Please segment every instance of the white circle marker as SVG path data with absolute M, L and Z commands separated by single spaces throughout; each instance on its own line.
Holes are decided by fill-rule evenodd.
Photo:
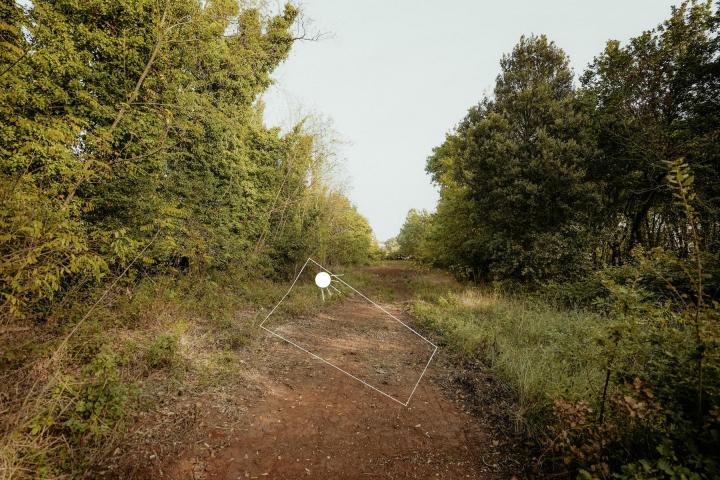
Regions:
M 331 279 L 330 275 L 326 272 L 323 271 L 318 273 L 315 277 L 315 282 L 318 287 L 322 288 L 326 288 L 330 285 L 331 281 Z

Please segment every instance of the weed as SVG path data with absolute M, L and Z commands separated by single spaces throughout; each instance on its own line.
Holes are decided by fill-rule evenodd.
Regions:
M 148 367 L 151 369 L 170 368 L 176 364 L 178 351 L 178 338 L 175 334 L 169 333 L 160 334 L 149 346 L 145 354 L 145 359 Z

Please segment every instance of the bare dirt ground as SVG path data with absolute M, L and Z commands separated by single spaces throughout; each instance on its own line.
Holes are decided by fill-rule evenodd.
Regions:
M 238 367 L 236 376 L 230 375 L 220 393 L 196 399 L 183 398 L 146 418 L 141 424 L 162 426 L 135 430 L 136 445 L 127 452 L 117 451 L 119 466 L 104 473 L 113 477 L 120 472 L 127 478 L 212 479 L 433 479 L 482 479 L 511 478 L 519 468 L 513 454 L 513 439 L 495 419 L 503 401 L 490 399 L 496 392 L 491 376 L 463 371 L 441 347 L 406 408 L 293 346 L 268 334 Z M 277 327 L 284 334 L 308 345 L 324 357 L 389 392 L 406 397 L 426 361 L 428 346 L 409 335 L 402 335 L 382 324 L 367 303 L 353 296 L 337 304 L 321 316 L 286 323 Z M 408 293 L 404 279 L 419 272 L 406 268 L 377 267 L 369 271 L 396 293 L 396 301 L 382 306 L 411 326 L 413 321 L 403 310 Z

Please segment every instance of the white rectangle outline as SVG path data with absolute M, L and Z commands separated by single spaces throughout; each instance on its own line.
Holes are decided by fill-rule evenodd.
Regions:
M 260 328 L 303 351 L 323 362 L 347 375 L 379 393 L 404 406 L 407 407 L 419 384 L 439 347 L 376 303 L 334 274 L 313 259 L 308 257 L 286 293 L 272 309 L 259 325 Z M 312 262 L 319 267 L 366 300 L 398 322 L 429 344 L 435 348 L 413 388 L 408 398 L 404 403 L 396 398 L 388 394 L 330 362 L 277 333 L 263 326 L 263 325 L 290 293 L 309 262 Z

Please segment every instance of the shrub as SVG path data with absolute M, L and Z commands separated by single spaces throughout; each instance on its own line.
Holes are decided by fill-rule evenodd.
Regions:
M 145 354 L 145 360 L 148 367 L 152 369 L 167 368 L 174 366 L 176 364 L 178 349 L 178 339 L 177 335 L 169 333 L 165 333 L 159 335 L 149 346 Z

